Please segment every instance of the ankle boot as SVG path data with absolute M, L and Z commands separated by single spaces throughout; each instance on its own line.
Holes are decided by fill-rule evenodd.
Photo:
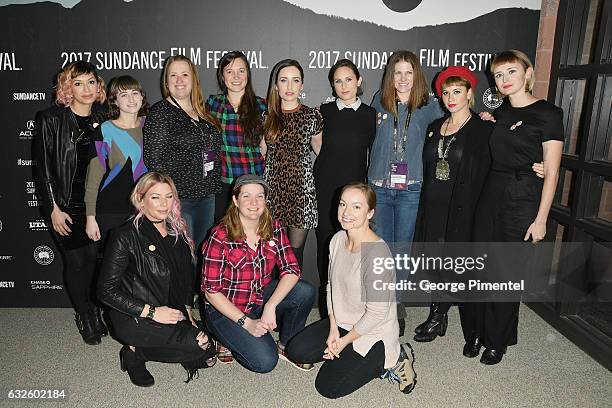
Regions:
M 92 318 L 93 326 L 97 334 L 101 337 L 106 337 L 108 334 L 108 330 L 105 324 L 102 316 L 102 312 L 100 308 L 94 305 L 92 309 Z
M 88 313 L 84 315 L 75 312 L 75 322 L 80 333 L 85 343 L 89 345 L 96 345 L 101 343 L 101 339 L 95 330 L 93 325 L 92 320 Z
M 139 358 L 134 351 L 133 352 L 129 346 L 123 346 L 120 352 L 120 366 L 122 371 L 127 371 L 131 381 L 135 385 L 142 387 L 148 387 L 154 385 L 154 378 L 146 368 L 145 361 Z
M 424 322 L 417 326 L 414 330 L 415 334 L 421 334 L 426 326 L 433 316 L 435 309 L 436 311 L 437 306 L 434 302 L 430 304 L 429 314 L 425 322 Z
M 437 336 L 443 337 L 446 332 L 448 324 L 448 316 L 446 313 L 442 313 L 438 312 L 436 307 L 431 318 L 426 321 L 422 331 L 414 336 L 414 340 L 418 342 L 430 342 L 434 340 Z

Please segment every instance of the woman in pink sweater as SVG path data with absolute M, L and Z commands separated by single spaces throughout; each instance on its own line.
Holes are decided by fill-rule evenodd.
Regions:
M 395 269 L 381 268 L 381 261 L 392 256 L 387 244 L 371 230 L 370 223 L 375 211 L 376 195 L 368 185 L 363 183 L 351 183 L 342 188 L 337 217 L 343 229 L 334 235 L 330 244 L 329 282 L 327 286 L 327 299 L 328 317 L 309 325 L 289 342 L 287 352 L 289 359 L 295 362 L 308 363 L 324 362 L 316 378 L 315 387 L 320 394 L 328 398 L 338 398 L 350 394 L 376 377 L 386 377 L 399 383 L 400 391 L 407 394 L 412 391 L 416 382 L 416 374 L 413 368 L 414 357 L 412 349 L 407 343 L 400 346 L 396 307 L 395 294 L 392 290 L 384 290 L 384 283 L 395 283 Z

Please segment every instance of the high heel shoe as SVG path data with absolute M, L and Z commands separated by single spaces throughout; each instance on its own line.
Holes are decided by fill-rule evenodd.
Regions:
M 424 324 L 420 333 L 415 334 L 414 340 L 418 342 L 430 342 L 434 340 L 437 336 L 443 337 L 445 335 L 448 325 L 448 317 L 447 313 L 441 313 L 435 310 L 431 317 Z
M 127 371 L 131 381 L 135 385 L 143 387 L 148 387 L 154 385 L 154 378 L 146 368 L 144 360 L 139 359 L 129 346 L 123 346 L 120 351 L 120 367 L 123 372 Z
M 88 313 L 84 315 L 75 312 L 75 322 L 78 329 L 82 337 L 84 342 L 89 345 L 97 345 L 101 343 L 101 339 L 94 328 L 92 320 Z
M 109 333 L 102 316 L 102 311 L 98 306 L 93 306 L 92 311 L 92 321 L 94 329 L 100 337 L 106 337 Z

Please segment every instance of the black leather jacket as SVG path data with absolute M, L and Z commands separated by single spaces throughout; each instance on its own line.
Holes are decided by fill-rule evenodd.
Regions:
M 69 107 L 54 106 L 45 110 L 37 112 L 35 119 L 36 126 L 33 144 L 33 158 L 37 161 L 36 176 L 39 188 L 38 194 L 47 213 L 50 214 L 53 209 L 53 203 L 57 204 L 61 209 L 65 209 L 69 203 L 73 179 L 77 165 L 76 147 L 72 140 L 72 134 L 78 132 L 78 124 Z M 97 123 L 101 124 L 104 120 L 105 113 L 101 106 L 95 104 L 92 108 L 91 124 Z
M 109 240 L 106 245 L 98 287 L 98 297 L 100 301 L 114 309 L 134 317 L 140 316 L 145 305 L 158 306 L 167 306 L 171 273 L 169 263 L 163 254 L 162 247 L 159 242 L 160 236 L 151 222 L 143 216 L 138 231 L 131 221 L 113 231 Z M 180 236 L 178 242 L 184 255 L 180 261 L 187 288 L 184 305 L 192 305 L 193 301 L 195 277 L 189 247 Z

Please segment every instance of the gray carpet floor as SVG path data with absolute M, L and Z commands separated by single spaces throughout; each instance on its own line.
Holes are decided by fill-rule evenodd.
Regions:
M 396 385 L 382 380 L 374 380 L 352 395 L 335 401 L 327 400 L 317 394 L 313 386 L 318 368 L 308 373 L 297 370 L 282 360 L 272 373 L 263 375 L 249 372 L 238 364 L 220 365 L 201 371 L 199 379 L 184 385 L 185 371 L 178 365 L 146 363 L 157 383 L 152 387 L 144 389 L 132 386 L 127 375 L 120 371 L 118 355 L 120 345 L 111 338 L 105 338 L 100 346 L 86 346 L 75 329 L 71 309 L 0 309 L 0 407 L 60 406 L 79 407 L 335 407 L 539 407 L 612 407 L 612 375 L 552 328 L 529 309 L 522 305 L 519 332 L 519 345 L 510 348 L 502 363 L 496 366 L 484 366 L 476 359 L 468 359 L 460 355 L 463 343 L 456 307 L 451 309 L 448 335 L 426 344 L 412 342 L 416 355 L 417 386 L 411 395 L 400 394 Z M 11 389 L 54 389 L 65 389 L 68 395 L 66 400 L 60 403 L 7 400 L 7 392 Z M 408 311 L 407 332 L 427 317 L 428 309 L 411 307 Z

